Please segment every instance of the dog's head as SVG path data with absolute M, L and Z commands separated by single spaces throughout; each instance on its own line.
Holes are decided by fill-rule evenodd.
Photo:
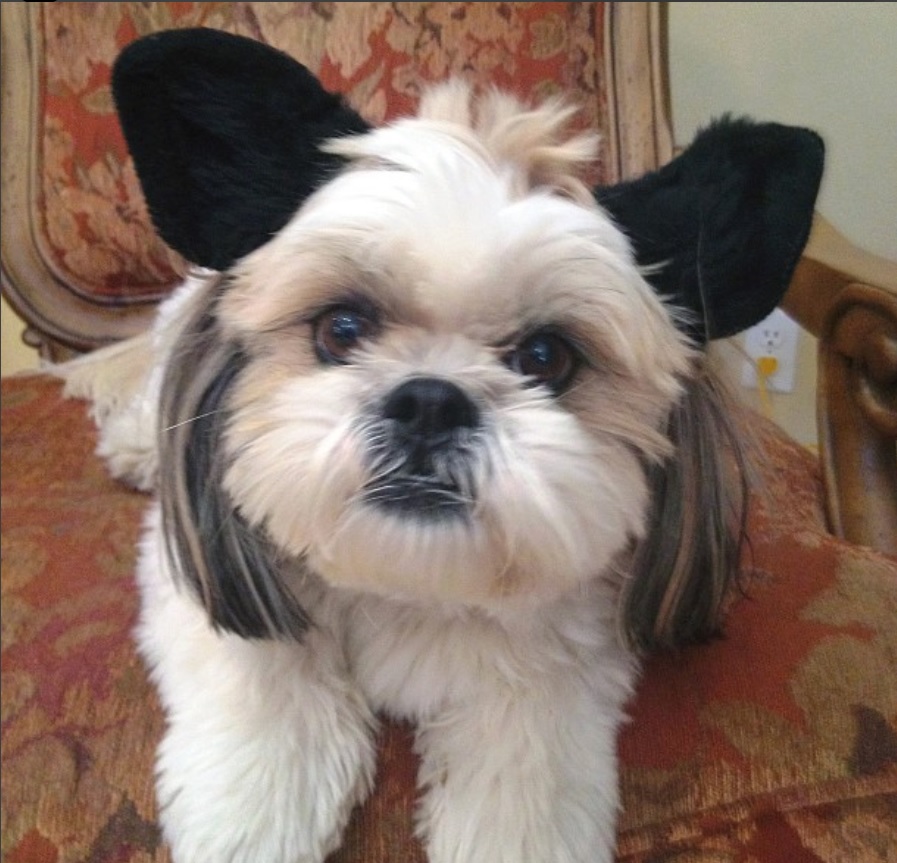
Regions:
M 593 578 L 608 578 L 620 587 L 624 632 L 636 644 L 677 643 L 711 633 L 727 583 L 737 564 L 744 503 L 742 485 L 730 469 L 733 437 L 704 369 L 703 356 L 684 333 L 686 315 L 661 301 L 647 280 L 626 237 L 577 177 L 595 150 L 591 138 L 564 133 L 570 111 L 557 104 L 529 110 L 494 92 L 478 99 L 457 82 L 426 95 L 418 117 L 322 144 L 330 176 L 266 242 L 255 243 L 208 285 L 185 322 L 163 386 L 160 493 L 172 553 L 218 625 L 247 636 L 300 635 L 307 622 L 289 583 L 312 572 L 332 585 L 426 602 L 451 602 L 494 609 L 548 600 Z

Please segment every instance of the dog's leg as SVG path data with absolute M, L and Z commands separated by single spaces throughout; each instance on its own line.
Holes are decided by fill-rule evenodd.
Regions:
M 607 671 L 589 662 L 590 668 L 557 668 L 553 675 L 544 668 L 530 680 L 493 682 L 479 689 L 475 697 L 449 706 L 420 727 L 418 743 L 422 761 L 420 781 L 427 791 L 419 815 L 418 831 L 427 845 L 430 863 L 611 863 L 613 856 L 618 801 L 616 745 L 617 730 L 622 720 L 621 704 L 631 682 L 632 671 L 625 660 L 611 654 Z
M 90 403 L 90 414 L 98 430 L 97 454 L 103 459 L 111 475 L 140 490 L 150 491 L 155 485 L 158 468 L 158 459 L 156 443 L 158 394 L 162 369 L 158 366 L 152 333 L 147 332 L 62 364 L 49 367 L 48 371 L 66 382 L 64 393 L 67 397 L 82 399 Z
M 154 510 L 142 548 L 138 573 L 142 594 L 142 614 L 137 638 L 150 666 L 167 713 L 168 727 L 158 752 L 157 787 L 163 830 L 177 863 L 319 863 L 337 846 L 352 807 L 363 799 L 371 786 L 374 764 L 371 716 L 367 705 L 349 681 L 340 644 L 323 626 L 312 626 L 302 644 L 283 641 L 248 640 L 213 631 L 188 589 L 175 587 L 162 552 L 158 513 Z

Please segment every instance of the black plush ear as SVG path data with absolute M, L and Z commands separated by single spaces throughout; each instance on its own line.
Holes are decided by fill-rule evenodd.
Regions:
M 124 131 L 155 226 L 165 241 L 190 261 L 219 271 L 261 245 L 283 227 L 304 199 L 341 166 L 341 160 L 318 149 L 324 139 L 368 130 L 368 124 L 337 95 L 328 93 L 306 68 L 287 55 L 258 42 L 219 31 L 201 28 L 160 32 L 136 41 L 123 50 L 113 70 L 113 91 Z M 807 238 L 823 166 L 823 142 L 814 132 L 776 124 L 723 119 L 698 135 L 689 149 L 662 169 L 637 180 L 595 190 L 596 197 L 633 241 L 637 258 L 658 293 L 692 313 L 691 331 L 698 342 L 730 335 L 764 318 L 780 301 Z
M 661 169 L 630 182 L 595 190 L 596 197 L 632 241 L 638 262 L 648 268 L 648 278 L 659 294 L 691 313 L 690 333 L 699 342 L 735 334 L 766 317 L 781 300 L 808 237 L 824 162 L 824 145 L 818 134 L 806 129 L 725 117 L 701 132 L 683 153 Z
M 291 57 L 256 41 L 215 30 L 199 28 L 160 32 L 132 42 L 120 55 L 113 70 L 113 92 L 120 119 L 155 226 L 164 240 L 191 262 L 219 271 L 265 242 L 284 226 L 304 199 L 341 165 L 341 160 L 317 149 L 323 139 L 366 130 L 369 126 L 336 95 L 326 92 L 314 75 Z

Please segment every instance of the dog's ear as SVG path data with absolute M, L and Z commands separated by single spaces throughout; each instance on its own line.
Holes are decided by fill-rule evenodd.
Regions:
M 634 647 L 645 649 L 673 649 L 719 636 L 724 607 L 739 576 L 742 553 L 746 545 L 746 521 L 748 504 L 747 457 L 735 417 L 717 379 L 705 370 L 684 382 L 685 390 L 669 419 L 668 434 L 675 451 L 669 459 L 648 466 L 651 504 L 645 536 L 637 543 L 621 606 L 621 624 L 625 640 Z
M 195 593 L 216 629 L 249 638 L 302 638 L 311 621 L 285 583 L 286 562 L 268 539 L 263 527 L 248 524 L 224 486 L 229 461 L 222 445 L 231 416 L 228 400 L 234 379 L 242 372 L 247 360 L 239 345 L 223 335 L 215 310 L 221 295 L 227 288 L 227 276 L 220 276 L 206 282 L 182 324 L 175 361 L 166 365 L 159 406 L 159 460 L 164 469 L 160 471 L 159 494 L 167 553 L 177 575 Z M 293 577 L 304 564 L 302 560 L 289 561 Z
M 632 241 L 638 262 L 658 293 L 692 317 L 687 329 L 698 343 L 735 334 L 766 317 L 781 300 L 808 237 L 824 163 L 824 143 L 816 133 L 803 128 L 724 117 L 701 132 L 684 152 L 659 170 L 632 181 L 594 190 L 597 199 Z
M 132 42 L 119 56 L 113 70 L 113 93 L 122 127 L 156 228 L 165 241 L 192 263 L 220 271 L 268 240 L 285 225 L 305 198 L 342 164 L 340 159 L 317 148 L 323 139 L 366 130 L 369 125 L 337 96 L 326 91 L 314 75 L 292 58 L 257 41 L 210 29 L 199 28 L 160 32 Z

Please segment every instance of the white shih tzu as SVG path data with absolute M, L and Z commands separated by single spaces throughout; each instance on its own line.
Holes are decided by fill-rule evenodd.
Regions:
M 417 828 L 432 863 L 597 863 L 612 860 L 618 804 L 616 738 L 638 671 L 641 647 L 694 641 L 713 633 L 739 553 L 744 501 L 735 440 L 686 313 L 661 300 L 618 223 L 579 177 L 595 151 L 592 137 L 564 133 L 571 111 L 554 103 L 531 110 L 496 92 L 478 98 L 457 82 L 426 94 L 417 117 L 364 133 L 361 121 L 346 122 L 304 133 L 322 168 L 306 190 L 289 189 L 272 223 L 238 211 L 227 234 L 219 198 L 245 180 L 207 147 L 193 175 L 160 192 L 153 171 L 176 169 L 171 149 L 149 155 L 134 112 L 156 127 L 152 106 L 133 107 L 145 85 L 190 73 L 174 61 L 185 52 L 233 83 L 223 110 L 236 112 L 239 63 L 244 54 L 261 88 L 267 63 L 282 94 L 301 70 L 301 86 L 336 109 L 306 70 L 269 48 L 211 31 L 183 31 L 136 42 L 115 70 L 119 109 L 157 224 L 191 259 L 216 269 L 192 279 L 163 308 L 154 333 L 139 342 L 153 360 L 133 398 L 99 414 L 105 455 L 117 473 L 157 491 L 140 550 L 138 578 L 143 603 L 137 639 L 166 707 L 168 726 L 157 757 L 161 821 L 176 863 L 313 863 L 337 847 L 350 813 L 372 788 L 377 713 L 414 721 L 422 792 Z M 254 95 L 233 136 L 270 141 Z M 192 183 L 208 191 L 197 214 L 176 196 Z M 199 128 L 208 94 L 177 102 Z M 261 202 L 283 191 L 246 170 Z

